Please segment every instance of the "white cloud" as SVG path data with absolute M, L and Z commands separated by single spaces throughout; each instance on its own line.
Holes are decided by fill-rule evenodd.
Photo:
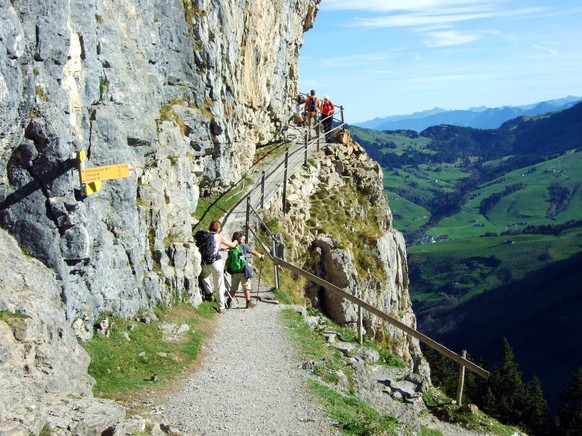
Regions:
M 396 74 L 393 72 L 395 71 L 389 70 L 370 69 L 366 70 L 367 73 L 369 73 L 383 75 L 392 75 Z
M 532 46 L 537 49 L 548 52 L 553 56 L 557 56 L 559 53 L 560 52 L 556 50 L 551 48 L 542 46 L 535 44 L 532 45 Z
M 353 22 L 353 26 L 358 27 L 383 28 L 390 27 L 397 27 L 444 26 L 459 22 L 478 19 L 491 18 L 496 14 L 482 12 L 484 13 L 450 13 L 424 14 L 414 13 L 368 18 L 355 18 Z
M 548 8 L 536 7 L 525 7 L 513 8 L 510 4 L 516 0 L 323 0 L 321 5 L 322 9 L 339 10 L 350 10 L 363 13 L 373 13 L 377 16 L 367 17 L 354 17 L 351 25 L 357 27 L 379 28 L 398 27 L 416 27 L 421 26 L 442 27 L 456 23 L 474 20 L 497 18 L 513 18 L 530 17 L 534 15 L 547 14 L 551 12 Z
M 395 57 L 390 53 L 370 53 L 366 54 L 358 54 L 347 56 L 331 58 L 327 58 L 322 60 L 323 65 L 327 67 L 360 67 L 370 65 L 376 65 L 392 59 Z
M 443 82 L 447 82 L 458 83 L 461 81 L 467 81 L 467 75 L 456 75 L 450 74 L 448 75 L 421 76 L 407 78 L 403 81 L 410 83 L 426 83 Z
M 479 39 L 479 36 L 475 34 L 462 33 L 457 31 L 451 31 L 433 32 L 429 33 L 430 39 L 425 41 L 425 45 L 429 47 L 436 47 L 455 46 L 462 45 L 470 43 Z
M 377 12 L 411 11 L 416 10 L 439 9 L 450 7 L 467 6 L 475 5 L 482 6 L 488 4 L 497 4 L 500 0 L 491 0 L 487 1 L 479 0 L 323 0 L 321 4 L 321 9 L 336 10 L 353 10 Z

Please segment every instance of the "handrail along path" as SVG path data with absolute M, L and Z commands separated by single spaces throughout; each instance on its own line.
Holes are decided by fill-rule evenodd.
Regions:
M 486 379 L 491 375 L 488 371 L 413 328 L 405 324 L 388 314 L 329 282 L 309 272 L 302 269 L 280 257 L 279 241 L 277 237 L 271 233 L 267 226 L 262 220 L 257 210 L 262 209 L 281 188 L 285 191 L 286 179 L 292 175 L 303 165 L 307 165 L 308 156 L 319 150 L 321 145 L 320 128 L 321 120 L 314 126 L 317 134 L 315 138 L 308 140 L 308 134 L 306 130 L 302 143 L 298 142 L 286 150 L 285 158 L 267 172 L 264 172 L 261 178 L 224 218 L 225 227 L 232 227 L 233 222 L 242 224 L 244 214 L 244 224 L 248 239 L 250 231 L 256 241 L 275 265 L 275 271 L 280 266 L 302 277 L 339 295 L 396 327 L 481 377 Z M 340 118 L 333 117 L 333 126 L 332 133 L 343 135 L 345 127 L 343 106 L 335 106 L 340 108 Z M 271 239 L 270 243 L 264 242 L 250 224 L 251 218 L 258 222 L 261 228 L 266 230 Z M 284 176 L 282 180 L 276 180 L 281 174 L 282 166 L 284 170 Z M 283 210 L 285 213 L 285 193 L 283 191 Z M 241 209 L 246 202 L 245 212 L 235 211 Z M 233 215 L 238 215 L 239 220 L 233 219 Z M 276 287 L 279 281 L 276 276 Z M 299 152 L 303 152 L 303 156 L 299 156 Z

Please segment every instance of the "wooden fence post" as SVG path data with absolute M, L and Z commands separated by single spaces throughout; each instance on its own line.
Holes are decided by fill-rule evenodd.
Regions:
M 280 289 L 279 276 L 279 267 L 280 266 L 275 263 L 273 263 L 274 267 L 274 271 L 275 289 Z M 272 243 L 272 252 L 274 256 L 277 256 L 277 242 L 275 238 L 273 238 Z
M 358 318 L 357 322 L 358 336 L 358 340 L 361 345 L 363 342 L 363 312 L 362 308 L 359 304 L 358 307 Z M 358 288 L 358 298 L 361 298 L 360 294 L 361 292 Z
M 265 208 L 264 207 L 265 189 L 265 180 L 266 176 L 265 175 L 265 171 L 262 171 L 261 186 L 261 209 Z
M 307 139 L 305 139 L 304 146 L 304 166 L 307 166 L 308 143 Z
M 248 242 L 249 239 L 250 217 L 250 212 L 251 206 L 250 201 L 250 195 L 248 195 L 247 198 L 246 214 L 245 221 L 245 237 Z
M 463 391 L 464 387 L 465 371 L 465 367 L 464 365 L 460 365 L 459 377 L 458 381 L 457 400 L 457 405 L 461 406 L 462 404 Z M 466 359 L 467 354 L 467 350 L 462 350 L 462 351 L 461 355 L 463 359 Z
M 282 202 L 282 209 L 284 216 L 287 212 L 286 201 L 287 179 L 288 167 L 288 162 L 289 150 L 288 147 L 285 154 L 284 175 L 283 185 Z

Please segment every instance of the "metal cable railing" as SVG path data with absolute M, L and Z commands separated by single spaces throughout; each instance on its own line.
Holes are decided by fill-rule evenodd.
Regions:
M 466 359 L 464 351 L 462 356 L 452 351 L 425 335 L 406 325 L 384 312 L 338 287 L 286 261 L 284 254 L 284 245 L 279 235 L 275 235 L 263 221 L 259 212 L 279 190 L 282 190 L 282 211 L 286 214 L 286 187 L 287 179 L 292 175 L 303 165 L 307 165 L 309 155 L 321 148 L 321 131 L 322 119 L 318 119 L 314 126 L 316 134 L 313 139 L 309 139 L 309 132 L 305 130 L 302 144 L 297 143 L 286 149 L 284 159 L 267 171 L 263 171 L 261 177 L 229 213 L 225 216 L 224 221 L 227 225 L 233 213 L 238 213 L 241 220 L 244 215 L 244 230 L 249 241 L 249 232 L 273 262 L 275 279 L 275 287 L 279 288 L 279 268 L 282 267 L 342 296 L 358 306 L 377 316 L 414 337 L 420 341 L 461 365 L 462 377 L 459 378 L 459 389 L 458 398 L 462 398 L 462 381 L 465 368 L 484 378 L 488 378 L 489 372 L 472 362 Z M 344 108 L 340 106 L 335 106 L 339 108 L 339 118 L 332 114 L 332 129 L 326 133 L 336 135 L 344 130 L 345 125 L 344 116 Z M 261 234 L 266 235 L 268 240 L 261 239 Z M 362 319 L 357 322 L 361 325 Z

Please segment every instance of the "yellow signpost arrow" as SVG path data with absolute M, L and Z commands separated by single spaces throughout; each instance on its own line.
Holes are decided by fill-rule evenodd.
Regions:
M 80 181 L 84 189 L 85 195 L 90 195 L 100 190 L 102 181 L 128 177 L 134 169 L 129 163 L 125 163 L 112 165 L 88 168 L 85 168 L 86 154 L 85 150 L 83 149 L 78 153 Z
M 130 174 L 130 165 L 124 162 L 123 164 L 119 164 L 81 169 L 81 183 L 88 183 L 96 181 L 100 181 L 124 178 L 128 177 Z

